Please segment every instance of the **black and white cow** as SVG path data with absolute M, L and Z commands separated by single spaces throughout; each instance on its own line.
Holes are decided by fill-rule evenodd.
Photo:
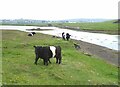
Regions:
M 59 63 L 60 65 L 62 57 L 61 54 L 61 47 L 59 46 L 34 46 L 35 50 L 36 58 L 35 59 L 35 63 L 37 66 L 37 62 L 39 58 L 43 59 L 44 63 L 44 65 L 48 65 L 48 60 L 50 64 L 51 63 L 50 60 L 50 58 L 56 58 L 56 63 Z
M 32 36 L 37 33 L 34 32 L 30 32 L 28 35 L 28 36 Z
M 65 33 L 63 31 L 62 36 L 63 40 L 65 40 Z
M 66 37 L 67 41 L 69 40 L 71 35 L 68 33 L 66 33 Z

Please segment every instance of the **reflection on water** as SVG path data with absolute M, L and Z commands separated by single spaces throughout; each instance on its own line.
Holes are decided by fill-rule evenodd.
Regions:
M 48 31 L 47 30 L 41 31 L 35 31 L 35 32 L 47 34 L 61 37 L 62 36 L 62 32 L 68 33 L 70 34 L 72 39 L 80 40 L 83 41 L 98 45 L 109 48 L 115 50 L 120 50 L 118 47 L 119 44 L 118 43 L 119 40 L 118 40 L 120 36 L 116 35 L 101 34 L 97 33 L 93 33 L 78 31 L 70 30 L 66 29 L 62 29 L 55 27 L 42 27 L 28 26 L 0 26 L 0 29 L 5 29 L 14 30 L 18 30 L 28 32 L 32 32 L 30 31 L 26 31 L 26 29 L 34 29 L 38 28 L 43 29 L 53 29 Z

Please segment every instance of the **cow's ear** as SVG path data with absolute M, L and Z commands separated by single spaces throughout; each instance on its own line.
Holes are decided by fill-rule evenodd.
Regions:
M 36 48 L 36 46 L 32 46 L 35 48 Z

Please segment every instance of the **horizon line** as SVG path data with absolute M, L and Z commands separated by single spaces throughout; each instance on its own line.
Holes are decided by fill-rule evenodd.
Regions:
M 62 20 L 66 20 L 79 19 L 100 19 L 113 20 L 120 19 L 118 18 L 70 18 L 66 19 L 68 18 L 62 19 L 38 19 L 26 18 L 5 18 L 1 19 L 0 17 L 0 20 L 17 20 L 21 19 L 26 20 L 40 20 L 53 21 Z

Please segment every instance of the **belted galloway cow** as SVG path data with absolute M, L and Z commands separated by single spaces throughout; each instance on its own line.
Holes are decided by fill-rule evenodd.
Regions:
M 28 36 L 32 36 L 37 33 L 34 32 L 30 32 L 28 35 Z
M 56 58 L 56 63 L 60 64 L 61 62 L 62 57 L 61 54 L 61 47 L 59 46 L 34 46 L 35 50 L 35 56 L 36 54 L 35 62 L 34 62 L 37 66 L 37 62 L 39 58 L 43 59 L 44 65 L 48 65 L 48 60 L 50 64 L 51 63 L 50 60 L 50 58 Z
M 66 37 L 67 41 L 69 40 L 71 35 L 68 33 L 66 33 Z

